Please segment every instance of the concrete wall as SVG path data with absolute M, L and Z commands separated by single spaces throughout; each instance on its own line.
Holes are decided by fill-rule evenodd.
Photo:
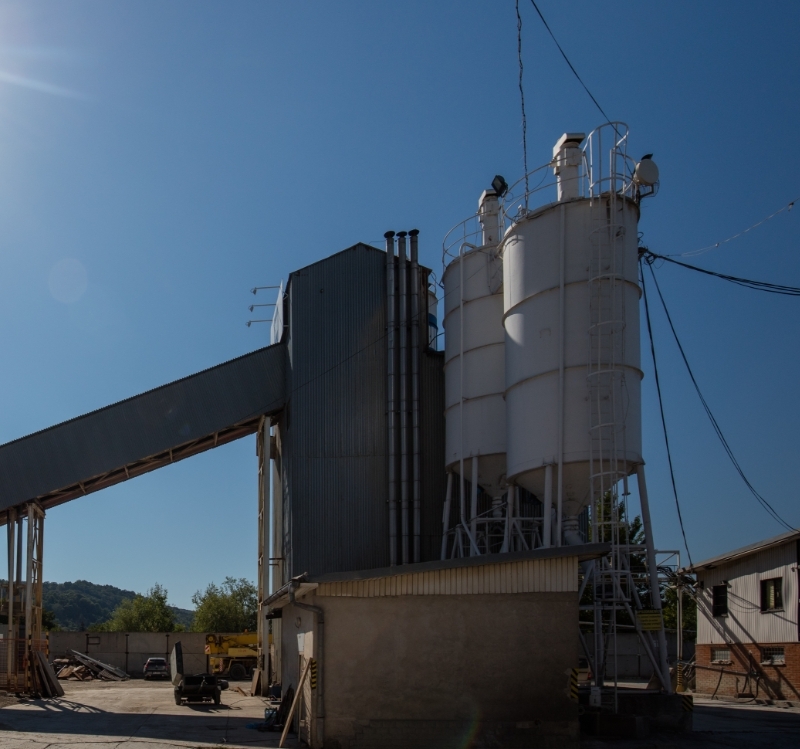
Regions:
M 578 705 L 568 698 L 568 672 L 578 664 L 578 604 L 575 592 L 468 595 L 413 595 L 364 598 L 309 595 L 302 600 L 325 608 L 324 655 L 320 665 L 325 710 L 324 749 L 356 749 L 418 746 L 439 747 L 537 746 L 542 748 L 578 746 Z M 290 605 L 283 608 L 283 688 L 297 685 L 299 665 L 297 633 L 314 632 L 314 658 L 318 658 L 318 636 L 314 614 Z M 321 745 L 316 726 L 311 746 Z
M 204 652 L 206 633 L 130 633 L 108 632 L 55 632 L 50 634 L 50 659 L 68 656 L 71 649 L 81 652 L 115 667 L 123 669 L 132 676 L 142 676 L 144 663 L 151 657 L 168 657 L 176 641 L 180 641 L 182 645 L 184 664 L 184 668 L 187 673 L 202 673 L 207 671 L 207 659 Z

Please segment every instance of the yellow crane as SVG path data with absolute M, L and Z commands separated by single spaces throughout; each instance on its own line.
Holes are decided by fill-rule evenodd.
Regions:
M 210 674 L 227 676 L 233 680 L 249 678 L 257 664 L 257 633 L 244 632 L 236 634 L 210 634 L 206 635 L 205 653 L 208 657 Z

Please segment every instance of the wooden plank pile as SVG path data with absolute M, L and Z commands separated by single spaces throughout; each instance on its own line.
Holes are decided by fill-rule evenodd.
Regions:
M 57 679 L 72 679 L 82 681 L 89 681 L 94 679 L 92 672 L 86 667 L 77 662 L 67 658 L 54 659 L 53 665 L 57 670 Z
M 82 681 L 88 681 L 96 679 L 107 681 L 122 681 L 129 678 L 128 674 L 121 670 L 77 651 L 70 650 L 70 658 L 55 659 L 54 663 L 58 668 L 57 679 L 74 679 Z
M 34 686 L 34 691 L 46 698 L 64 697 L 64 689 L 60 684 L 52 667 L 43 652 L 33 650 L 31 663 Z

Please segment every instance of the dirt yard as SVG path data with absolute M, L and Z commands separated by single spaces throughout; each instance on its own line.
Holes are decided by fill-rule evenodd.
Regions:
M 263 733 L 247 726 L 263 721 L 265 704 L 261 698 L 243 696 L 234 688 L 223 692 L 220 707 L 212 703 L 177 706 L 174 702 L 172 685 L 168 682 L 132 680 L 123 682 L 82 682 L 62 681 L 66 696 L 57 700 L 35 700 L 15 701 L 0 708 L 0 749 L 42 749 L 46 747 L 89 746 L 93 749 L 110 749 L 130 744 L 139 749 L 154 749 L 164 747 L 196 747 L 219 746 L 239 748 L 278 747 L 280 733 Z M 295 747 L 296 743 L 290 736 L 286 746 Z
M 62 682 L 66 692 L 63 699 L 17 701 L 13 697 L 0 700 L 0 749 L 52 749 L 89 746 L 93 749 L 110 749 L 127 745 L 134 749 L 157 749 L 163 747 L 231 747 L 235 748 L 278 747 L 279 733 L 261 733 L 250 726 L 263 721 L 264 701 L 257 697 L 245 697 L 234 688 L 223 693 L 223 705 L 174 705 L 171 683 L 132 680 L 124 682 Z M 626 741 L 583 738 L 580 749 L 796 749 L 800 744 L 800 709 L 706 700 L 699 698 L 695 702 L 693 734 L 651 736 L 647 739 Z M 286 746 L 297 747 L 297 742 L 290 736 Z

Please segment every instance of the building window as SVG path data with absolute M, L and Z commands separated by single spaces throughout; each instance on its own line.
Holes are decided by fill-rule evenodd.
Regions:
M 731 663 L 730 648 L 720 648 L 712 647 L 711 652 L 711 663 L 725 663 Z
M 766 647 L 762 648 L 762 665 L 785 665 L 785 654 L 783 646 L 775 646 L 773 647 Z
M 714 617 L 727 616 L 728 614 L 728 592 L 727 585 L 723 584 L 724 585 L 716 585 L 712 587 L 712 613 Z
M 761 581 L 761 611 L 768 611 L 783 610 L 782 589 L 782 578 L 774 578 Z

